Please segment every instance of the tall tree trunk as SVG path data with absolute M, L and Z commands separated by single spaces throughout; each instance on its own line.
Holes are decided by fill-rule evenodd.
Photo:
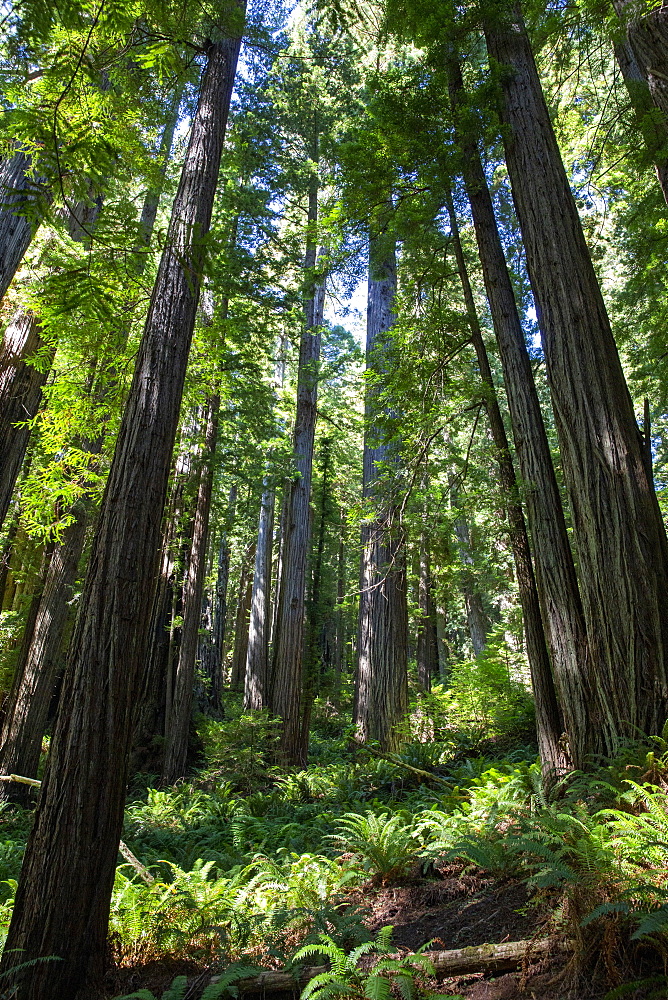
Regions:
M 325 639 L 322 586 L 325 545 L 329 503 L 329 495 L 331 472 L 331 440 L 325 437 L 322 442 L 322 471 L 321 494 L 318 515 L 317 542 L 311 580 L 311 591 L 307 606 L 306 638 L 305 647 L 305 664 L 302 694 L 302 712 L 300 738 L 300 752 L 302 760 L 307 762 L 313 704 L 318 691 L 318 675 L 325 666 Z
M 26 851 L 2 967 L 19 1000 L 57 1000 L 86 995 L 86 982 L 100 972 L 104 961 L 110 901 L 122 823 L 133 715 L 146 653 L 152 593 L 158 570 L 161 524 L 191 338 L 195 320 L 206 236 L 210 223 L 240 42 L 237 36 L 209 44 L 202 86 L 168 233 L 106 490 L 69 657 L 62 700 L 67 709 L 59 714 L 35 820 Z M 46 955 L 63 959 L 16 970 L 16 966 Z
M 579 557 L 581 588 L 590 646 L 592 683 L 579 694 L 592 702 L 588 716 L 597 748 L 612 754 L 622 741 L 635 732 L 659 733 L 668 715 L 668 673 L 665 657 L 668 646 L 668 545 L 647 459 L 596 275 L 550 120 L 519 5 L 513 3 L 507 16 L 488 20 L 485 29 L 490 56 L 503 67 L 501 112 L 508 168 L 536 304 Z
M 334 666 L 337 677 L 337 690 L 340 683 L 345 664 L 346 622 L 345 608 L 346 570 L 346 552 L 343 511 L 341 509 L 340 514 L 339 538 L 337 564 L 336 618 L 336 645 Z
M 431 690 L 432 680 L 438 673 L 438 654 L 435 609 L 432 594 L 432 585 L 429 546 L 427 535 L 423 532 L 420 542 L 420 562 L 418 588 L 418 602 L 420 614 L 418 629 L 417 654 L 417 668 L 418 682 L 422 690 L 427 692 Z
M 41 591 L 33 599 L 36 603 L 34 621 L 26 623 L 24 644 L 16 666 L 15 677 L 0 737 L 0 774 L 16 773 L 33 779 L 37 776 L 42 740 L 46 727 L 50 707 L 61 666 L 62 643 L 78 567 L 85 540 L 88 518 L 83 499 L 74 511 L 75 520 L 66 528 L 61 543 L 50 549 L 50 559 Z M 24 785 L 15 791 L 6 783 L 0 791 L 0 796 L 25 801 Z
M 0 741 L 0 772 L 36 777 L 41 743 L 62 662 L 60 654 L 71 601 L 91 515 L 89 495 L 83 495 L 71 511 L 74 521 L 66 528 L 61 544 L 53 551 L 34 624 L 26 629 L 22 652 L 17 663 L 14 683 Z M 102 203 L 99 199 L 88 209 L 75 212 L 80 223 L 78 234 L 71 221 L 69 234 L 84 242 L 90 229 L 95 224 Z M 94 440 L 77 441 L 77 447 L 91 455 L 91 465 L 96 469 L 105 438 L 103 430 Z M 116 379 L 114 372 L 109 372 L 106 380 L 91 389 L 95 405 L 103 405 L 113 390 Z M 27 786 L 20 785 L 11 793 L 14 798 L 25 797 Z M 175 121 L 168 125 L 169 145 L 163 154 L 168 157 Z M 153 191 L 146 196 L 151 205 L 157 194 Z M 0 790 L 0 796 L 13 786 L 5 783 Z
M 255 563 L 252 587 L 250 621 L 245 672 L 244 699 L 244 708 L 248 711 L 258 711 L 267 707 L 268 670 L 268 647 L 271 612 L 270 596 L 275 496 L 275 489 L 266 482 L 262 498 L 255 557 Z
M 27 173 L 30 168 L 30 158 L 24 151 L 18 150 L 14 155 L 0 165 L 0 300 L 3 298 L 32 240 L 34 227 L 31 217 L 43 214 L 43 209 L 50 199 L 44 188 L 37 182 L 28 178 Z
M 561 500 L 531 364 L 479 151 L 473 137 L 462 132 L 459 137 L 466 188 L 471 207 L 485 285 L 502 366 L 520 472 L 526 491 L 527 514 L 532 538 L 538 590 L 548 646 L 574 765 L 581 768 L 588 754 L 594 750 L 595 733 L 590 715 L 589 647 L 581 598 Z M 456 63 L 451 69 L 451 95 L 456 109 L 463 98 L 461 74 Z
M 214 462 L 217 441 L 219 398 L 216 394 L 210 398 L 207 409 L 204 453 L 200 470 L 191 548 L 183 591 L 183 619 L 174 693 L 171 708 L 171 717 L 167 725 L 165 752 L 162 775 L 162 784 L 171 784 L 185 775 L 192 708 L 195 670 L 201 614 L 213 482 Z
M 640 121 L 641 131 L 649 152 L 655 160 L 657 175 L 665 196 L 668 200 L 668 6 L 664 1 L 650 9 L 629 0 L 613 0 L 613 5 L 625 30 L 626 37 L 615 45 L 615 51 L 632 103 Z
M 238 488 L 235 482 L 230 489 L 228 501 L 228 510 L 225 528 L 219 544 L 215 598 L 213 613 L 213 640 L 210 658 L 212 683 L 212 692 L 216 707 L 221 706 L 224 681 L 226 626 L 227 621 L 229 572 L 230 568 L 230 551 L 229 534 L 234 520 Z
M 250 619 L 256 550 L 256 544 L 254 540 L 244 554 L 240 571 L 238 595 L 235 618 L 234 641 L 231 668 L 230 689 L 234 691 L 244 691 L 244 684 L 248 650 Z
M 182 84 L 173 93 L 168 110 L 167 117 L 156 154 L 159 164 L 158 175 L 155 182 L 150 185 L 145 195 L 139 225 L 139 234 L 141 243 L 145 246 L 149 246 L 152 240 L 155 224 L 168 166 L 170 161 L 179 111 L 183 94 Z M 140 272 L 144 271 L 144 265 L 140 263 Z
M 9 507 L 16 482 L 25 456 L 31 432 L 30 422 L 37 414 L 42 399 L 42 390 L 48 376 L 53 353 L 50 348 L 46 348 L 46 356 L 41 358 L 37 367 L 32 363 L 44 345 L 38 320 L 32 312 L 19 309 L 5 332 L 0 349 L 0 526 L 4 521 Z
M 491 628 L 489 618 L 485 612 L 482 595 L 475 573 L 475 562 L 472 551 L 469 527 L 465 517 L 459 508 L 456 491 L 452 492 L 452 506 L 459 511 L 454 524 L 454 529 L 457 540 L 457 548 L 462 569 L 461 570 L 460 584 L 465 604 L 468 627 L 472 645 L 475 656 L 481 655 L 487 644 Z
M 367 389 L 365 404 L 365 430 L 363 472 L 363 496 L 374 507 L 370 522 L 362 526 L 362 545 L 358 647 L 358 662 L 353 720 L 360 740 L 378 740 L 384 749 L 394 747 L 396 740 L 396 725 L 406 713 L 408 701 L 407 665 L 408 623 L 405 542 L 402 528 L 395 523 L 397 513 L 393 499 L 379 483 L 379 473 L 382 468 L 397 461 L 396 447 L 386 441 L 378 441 L 376 394 Z M 374 238 L 370 242 L 370 261 L 367 316 L 367 369 L 382 375 L 386 367 L 387 340 L 394 322 L 393 308 L 396 291 L 396 261 L 394 251 L 379 261 Z
M 548 650 L 552 649 L 553 659 L 558 656 L 561 647 L 549 641 L 554 620 L 547 614 L 544 629 L 539 591 L 533 565 L 528 534 L 504 423 L 471 287 L 452 198 L 448 193 L 448 209 L 452 237 L 476 356 L 485 394 L 485 404 L 497 455 L 501 484 L 505 495 L 510 541 L 515 564 L 532 686 L 536 708 L 537 739 L 544 772 L 547 776 L 565 768 L 567 762 L 562 743 L 563 722 Z M 504 316 L 514 333 L 512 341 L 500 334 L 498 342 L 506 358 L 508 398 L 513 397 L 512 413 L 527 422 L 533 414 L 533 425 L 537 432 L 533 446 L 517 433 L 518 453 L 524 454 L 527 448 L 542 456 L 542 468 L 546 469 L 545 493 L 530 500 L 530 512 L 535 516 L 536 508 L 553 500 L 552 526 L 560 528 L 559 541 L 565 547 L 562 557 L 567 559 L 568 580 L 572 587 L 581 624 L 582 616 L 570 549 L 565 533 L 565 525 L 540 410 L 511 286 L 495 222 L 486 183 L 483 190 L 487 193 L 487 213 L 478 219 L 481 228 L 490 238 L 492 252 L 483 264 L 494 321 L 502 331 Z M 555 600 L 549 596 L 556 591 L 556 581 L 565 578 L 554 573 L 544 584 L 543 608 L 551 607 Z M 572 738 L 572 749 L 579 767 L 583 762 L 586 732 Z M 535 528 L 534 543 L 536 547 L 550 542 Z M 540 552 L 536 562 L 543 567 L 555 553 L 547 557 Z M 478 164 L 476 149 L 468 152 L 468 163 Z M 530 380 L 517 386 L 517 372 Z M 491 264 L 496 261 L 496 280 L 492 280 Z M 524 393 L 526 409 L 521 411 L 520 393 Z M 493 231 L 481 226 L 484 219 L 488 227 L 493 222 Z M 508 344 L 515 349 L 513 354 L 506 350 Z M 478 187 L 471 191 L 478 199 Z
M 313 455 L 317 410 L 318 374 L 326 281 L 315 278 L 316 246 L 313 230 L 318 218 L 318 189 L 316 177 L 309 192 L 308 230 L 305 269 L 310 287 L 305 309 L 306 315 L 300 343 L 296 412 L 293 439 L 293 447 L 297 476 L 290 485 L 282 531 L 282 564 L 269 699 L 271 711 L 282 720 L 281 754 L 286 763 L 302 763 L 300 740 L 301 716 L 300 708 L 302 684 L 307 565 L 310 539 L 310 503 Z

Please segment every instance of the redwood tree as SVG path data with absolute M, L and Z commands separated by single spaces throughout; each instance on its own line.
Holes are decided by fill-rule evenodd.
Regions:
M 500 110 L 507 164 L 537 310 L 578 553 L 581 589 L 590 649 L 592 682 L 582 695 L 588 700 L 590 726 L 597 749 L 612 753 L 623 739 L 638 731 L 659 733 L 668 715 L 668 546 L 642 434 L 639 430 L 602 295 L 554 133 L 519 4 L 510 2 L 485 14 L 485 34 L 491 59 L 499 71 Z
M 177 195 L 109 477 L 69 655 L 62 702 L 66 710 L 59 713 L 33 830 L 27 847 L 2 967 L 20 1000 L 50 1000 L 89 995 L 86 984 L 101 971 L 104 961 L 109 910 L 122 822 L 133 715 L 146 653 L 152 591 L 158 571 L 161 523 L 190 343 L 196 314 L 202 268 L 240 44 L 242 9 L 237 7 L 233 33 L 206 43 L 206 65 Z M 16 968 L 28 960 L 53 957 L 62 959 Z
M 385 749 L 396 744 L 396 725 L 406 712 L 408 700 L 407 665 L 408 621 L 405 541 L 392 491 L 390 469 L 397 464 L 396 445 L 385 437 L 379 425 L 379 404 L 377 387 L 368 387 L 365 402 L 365 433 L 363 467 L 363 495 L 372 507 L 368 520 L 362 527 L 362 551 L 360 575 L 360 599 L 357 671 L 353 719 L 359 740 L 378 740 Z M 393 308 L 397 284 L 395 248 L 383 253 L 373 237 L 370 248 L 367 318 L 367 367 L 381 378 L 385 371 L 389 352 L 389 332 L 394 324 Z

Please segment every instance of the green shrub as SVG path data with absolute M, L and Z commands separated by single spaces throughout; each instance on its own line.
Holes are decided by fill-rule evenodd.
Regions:
M 238 718 L 222 722 L 202 716 L 198 719 L 197 728 L 198 735 L 203 745 L 208 780 L 229 782 L 233 787 L 245 792 L 250 792 L 256 787 L 279 775 L 280 771 L 273 766 L 279 739 L 279 720 L 269 718 L 266 712 L 241 714 Z

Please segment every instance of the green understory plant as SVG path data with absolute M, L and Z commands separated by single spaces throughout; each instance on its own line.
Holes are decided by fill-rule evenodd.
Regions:
M 319 955 L 330 963 L 330 968 L 312 978 L 300 995 L 302 1000 L 329 1000 L 336 997 L 352 1000 L 389 1000 L 394 984 L 404 1000 L 413 1000 L 417 995 L 416 977 L 420 972 L 433 977 L 435 971 L 432 963 L 425 952 L 431 942 L 425 945 L 415 954 L 408 956 L 391 955 L 392 946 L 391 939 L 393 928 L 387 925 L 379 931 L 375 941 L 363 943 L 348 953 L 340 947 L 327 935 L 321 935 L 319 942 L 302 947 L 293 957 L 293 964 Z M 364 957 L 381 956 L 370 968 L 364 968 L 362 964 Z M 443 996 L 433 1000 L 448 1000 Z
M 421 845 L 411 824 L 398 812 L 391 814 L 384 812 L 378 815 L 370 810 L 363 815 L 348 812 L 337 823 L 338 833 L 329 836 L 328 840 L 333 844 L 352 854 L 361 864 L 364 870 L 370 873 L 373 881 L 382 884 L 410 875 L 414 872 Z
M 230 967 L 207 986 L 200 996 L 200 1000 L 222 1000 L 222 998 L 235 998 L 239 996 L 239 990 L 237 984 L 241 981 L 255 976 L 263 970 L 254 967 L 237 964 Z M 162 994 L 160 1000 L 184 1000 L 187 994 L 188 986 L 187 976 L 180 976 L 175 978 L 171 985 Z M 146 989 L 141 989 L 130 994 L 113 998 L 113 1000 L 159 1000 L 152 992 Z

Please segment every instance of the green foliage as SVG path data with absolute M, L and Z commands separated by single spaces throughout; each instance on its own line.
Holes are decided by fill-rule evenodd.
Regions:
M 400 813 L 378 815 L 370 811 L 363 815 L 349 813 L 340 818 L 337 825 L 340 832 L 327 838 L 339 847 L 352 853 L 362 864 L 364 870 L 372 874 L 373 880 L 382 884 L 407 876 L 413 872 L 420 847 L 411 826 Z
M 476 659 L 456 663 L 452 666 L 446 689 L 435 692 L 441 702 L 440 710 L 446 715 L 449 727 L 461 730 L 469 728 L 485 736 L 507 733 L 514 728 L 531 730 L 533 722 L 533 707 L 522 678 L 524 667 L 523 660 L 510 650 L 504 638 L 498 636 L 489 642 L 484 651 Z
M 428 944 L 415 955 L 404 957 L 387 957 L 392 947 L 391 943 L 392 927 L 388 925 L 379 931 L 375 941 L 363 943 L 348 954 L 327 935 L 322 935 L 319 942 L 302 947 L 293 957 L 294 964 L 317 955 L 329 960 L 330 969 L 315 976 L 302 991 L 301 1000 L 329 1000 L 334 997 L 344 997 L 350 1000 L 389 1000 L 394 985 L 404 1000 L 413 1000 L 416 996 L 415 976 L 419 972 L 434 975 L 433 966 L 426 955 L 421 954 Z M 382 956 L 375 962 L 371 971 L 363 970 L 362 959 L 367 956 Z
M 261 970 L 253 966 L 246 966 L 238 963 L 231 966 L 222 974 L 215 977 L 215 981 L 210 982 L 200 995 L 200 1000 L 220 1000 L 225 997 L 234 998 L 239 995 L 237 983 L 257 975 Z M 175 978 L 169 988 L 162 993 L 161 1000 L 182 1000 L 187 995 L 188 981 L 186 976 L 180 976 Z M 148 990 L 140 990 L 130 994 L 114 998 L 114 1000 L 157 1000 L 154 994 Z
M 220 723 L 202 716 L 198 725 L 198 735 L 202 741 L 207 769 L 212 778 L 218 781 L 228 781 L 234 786 L 248 792 L 277 772 L 271 765 L 278 740 L 279 730 L 277 720 L 269 718 L 267 713 L 243 714 L 228 722 Z

